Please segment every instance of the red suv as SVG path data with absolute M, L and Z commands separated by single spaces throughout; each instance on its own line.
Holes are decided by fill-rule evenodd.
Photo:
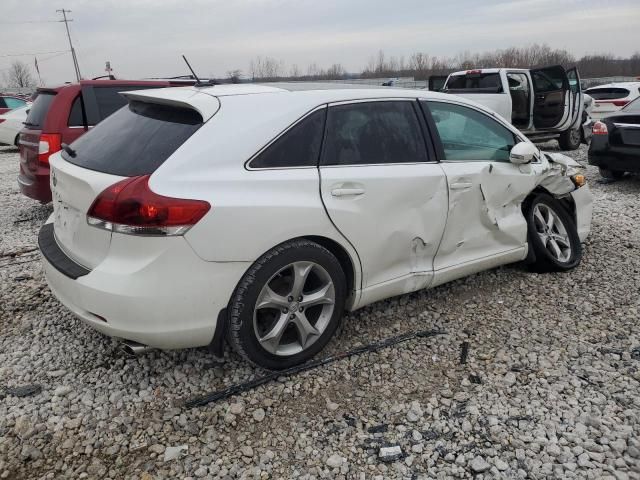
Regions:
M 63 143 L 70 144 L 98 123 L 125 105 L 127 101 L 117 92 L 188 85 L 194 82 L 174 81 L 83 80 L 78 83 L 52 88 L 38 88 L 36 99 L 30 109 L 19 138 L 20 158 L 20 172 L 18 179 L 21 192 L 25 195 L 43 203 L 50 202 L 52 198 L 49 182 L 49 156 L 60 150 Z

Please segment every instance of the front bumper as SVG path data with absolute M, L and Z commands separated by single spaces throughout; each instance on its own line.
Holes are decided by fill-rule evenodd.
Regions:
M 129 340 L 160 349 L 188 348 L 208 345 L 213 338 L 219 313 L 228 303 L 235 287 L 250 264 L 246 262 L 207 262 L 200 259 L 182 237 L 158 238 L 114 234 L 107 258 L 87 274 L 73 279 L 60 272 L 50 261 L 43 257 L 45 277 L 54 295 L 75 315 L 90 326 L 108 336 Z
M 576 221 L 576 225 L 579 237 L 581 242 L 584 242 L 590 233 L 592 220 L 593 204 L 593 199 L 588 184 L 585 185 L 571 192 L 575 207 Z

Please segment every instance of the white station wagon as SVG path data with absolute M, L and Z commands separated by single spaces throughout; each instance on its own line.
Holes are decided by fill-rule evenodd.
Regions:
M 46 276 L 52 291 L 74 314 L 99 331 L 122 340 L 130 351 L 140 352 L 150 348 L 169 349 L 210 345 L 219 355 L 225 338 L 240 355 L 262 367 L 279 370 L 302 362 L 317 354 L 333 336 L 345 310 L 354 310 L 385 298 L 431 287 L 502 264 L 525 261 L 538 271 L 569 270 L 581 262 L 581 243 L 590 231 L 592 199 L 576 162 L 563 155 L 543 153 L 501 117 L 471 101 L 451 95 L 402 89 L 290 83 L 284 84 L 170 88 L 123 93 L 130 103 L 50 159 L 54 212 L 39 234 Z

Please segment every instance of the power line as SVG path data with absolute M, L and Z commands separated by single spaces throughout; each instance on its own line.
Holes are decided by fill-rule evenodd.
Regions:
M 34 20 L 32 21 L 4 21 L 0 22 L 0 24 L 10 25 L 11 24 L 17 24 L 15 25 L 22 24 L 45 23 L 57 23 L 61 22 L 58 20 Z
M 44 55 L 50 54 L 65 53 L 69 51 L 65 50 L 62 50 L 64 51 L 60 51 L 38 52 L 26 53 L 8 54 L 4 54 L 0 55 L 0 58 L 11 57 L 25 56 Z

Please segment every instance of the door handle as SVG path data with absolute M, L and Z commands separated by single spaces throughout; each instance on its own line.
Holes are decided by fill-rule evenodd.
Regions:
M 460 182 L 458 183 L 453 183 L 450 188 L 453 190 L 462 190 L 471 188 L 474 185 L 471 183 L 464 182 Z
M 335 197 L 348 196 L 358 196 L 364 194 L 365 190 L 362 188 L 336 188 L 331 190 L 331 195 Z

